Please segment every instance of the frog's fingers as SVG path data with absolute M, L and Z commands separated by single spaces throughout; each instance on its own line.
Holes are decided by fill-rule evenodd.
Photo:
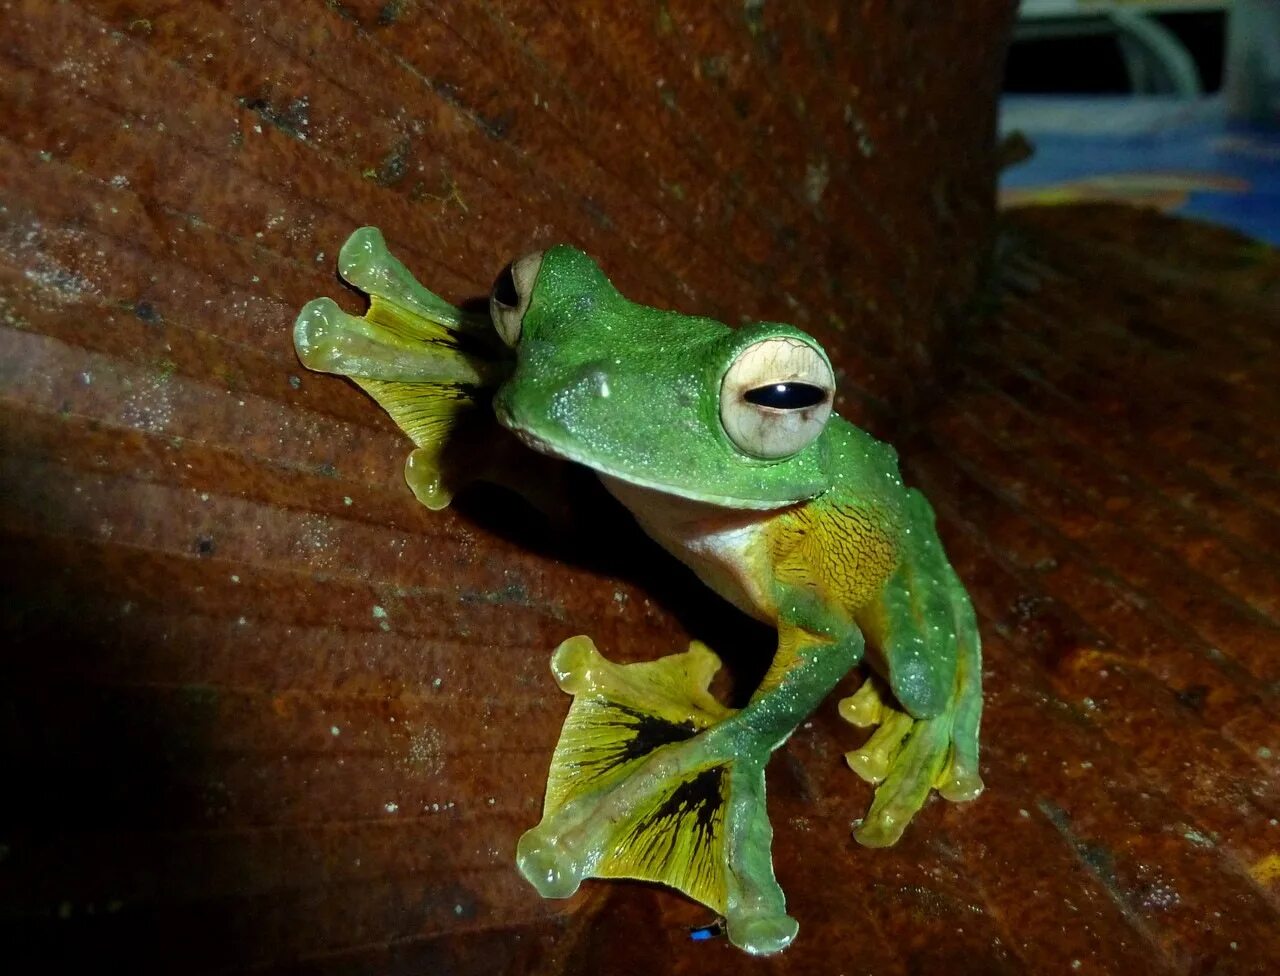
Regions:
M 470 334 L 482 339 L 494 339 L 493 328 L 486 315 L 467 313 L 447 302 L 420 284 L 400 261 L 391 254 L 379 229 L 375 227 L 362 227 L 352 233 L 341 249 L 338 260 L 339 272 L 344 279 L 371 297 L 396 308 L 405 327 L 423 339 L 432 339 L 442 331 L 451 334 Z
M 876 847 L 892 845 L 899 839 L 907 823 L 923 805 L 932 786 L 947 800 L 961 802 L 975 799 L 984 789 L 978 771 L 978 736 L 981 707 L 980 642 L 973 607 L 954 572 L 946 566 L 947 592 L 953 610 L 958 638 L 959 657 L 954 693 L 946 712 L 931 719 L 913 721 L 906 715 L 890 708 L 881 728 L 863 748 L 846 756 L 851 767 L 869 780 L 866 770 L 884 775 L 871 808 L 855 836 L 862 845 Z M 890 756 L 885 748 L 877 748 L 877 739 L 884 732 L 890 741 L 900 735 L 904 722 L 910 730 Z
M 855 837 L 863 846 L 877 847 L 890 846 L 896 842 L 913 816 L 923 805 L 948 760 L 952 720 L 949 714 L 934 719 L 913 721 L 902 715 L 911 726 L 900 749 L 889 763 L 883 783 L 877 788 L 873 804 L 862 824 L 855 832 Z
M 408 319 L 404 309 L 374 295 L 364 317 L 349 315 L 329 298 L 317 298 L 304 306 L 295 322 L 294 345 L 304 366 L 316 371 L 391 382 L 425 382 L 438 381 L 491 387 L 499 384 L 510 368 L 498 354 L 460 333 L 451 333 L 432 321 Z

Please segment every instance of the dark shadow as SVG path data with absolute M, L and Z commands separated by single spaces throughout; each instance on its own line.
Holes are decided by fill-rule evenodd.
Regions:
M 164 697 L 102 678 L 123 655 L 150 656 L 156 651 L 129 642 L 118 621 L 130 612 L 127 601 L 110 600 L 104 590 L 101 564 L 87 546 L 39 537 L 0 537 L 0 631 L 5 638 L 0 674 L 0 760 L 6 800 L 0 807 L 0 870 L 4 871 L 5 963 L 15 972 L 84 972 L 86 968 L 136 972 L 203 970 L 233 963 L 253 950 L 245 940 L 244 920 L 168 896 L 165 863 L 174 832 L 200 827 L 220 800 L 207 787 L 208 729 L 215 719 L 213 698 L 192 687 Z M 204 958 L 192 960 L 192 945 L 200 945 Z M 183 885 L 197 889 L 203 882 L 187 877 Z
M 573 515 L 567 526 L 559 526 L 522 500 L 512 505 L 513 492 L 490 485 L 476 485 L 453 503 L 460 515 L 522 547 L 565 564 L 632 583 L 674 616 L 691 636 L 706 643 L 721 657 L 732 683 L 727 702 L 736 708 L 744 704 L 768 668 L 777 641 L 774 629 L 750 618 L 712 591 L 690 570 L 648 537 L 621 504 L 613 499 L 590 471 L 573 465 L 565 480 L 566 507 Z M 654 647 L 653 659 L 685 650 L 681 647 Z

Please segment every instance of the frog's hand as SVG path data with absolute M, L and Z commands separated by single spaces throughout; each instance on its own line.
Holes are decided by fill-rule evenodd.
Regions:
M 854 695 L 840 703 L 840 714 L 857 727 L 879 726 L 864 746 L 846 755 L 850 767 L 868 781 L 879 785 L 871 808 L 855 836 L 866 846 L 887 846 L 896 842 L 933 787 L 953 802 L 974 799 L 984 788 L 978 772 L 978 734 L 982 702 L 980 641 L 973 609 L 962 584 L 947 561 L 936 532 L 932 510 L 923 496 L 913 490 L 908 497 L 909 528 L 903 561 L 878 598 L 857 619 L 879 651 L 878 670 L 886 673 L 893 693 L 891 697 L 876 678 L 869 679 Z
M 766 953 L 782 949 L 794 935 L 795 923 L 784 914 L 782 893 L 774 880 L 770 860 L 771 829 L 765 812 L 763 767 L 768 755 L 742 756 L 708 742 L 705 734 L 735 714 L 711 697 L 706 687 L 721 663 L 709 649 L 695 641 L 687 652 L 644 663 L 617 666 L 602 657 L 587 637 L 575 637 L 563 643 L 553 655 L 552 669 L 561 688 L 575 696 L 551 763 L 542 822 L 522 836 L 517 849 L 518 868 L 544 897 L 568 897 L 586 877 L 638 879 L 672 886 L 727 918 L 730 940 L 751 952 Z
M 511 352 L 499 342 L 486 316 L 459 310 L 419 284 L 400 261 L 390 254 L 378 228 L 364 227 L 353 233 L 339 253 L 339 270 L 343 278 L 370 296 L 370 307 L 363 317 L 350 316 L 328 297 L 314 300 L 303 307 L 295 323 L 294 340 L 299 358 L 309 369 L 349 376 L 378 401 L 416 445 L 406 465 L 406 479 L 421 502 L 434 510 L 447 506 L 454 492 L 468 481 L 487 476 L 483 459 L 493 441 L 503 436 L 489 411 L 492 393 L 512 369 Z

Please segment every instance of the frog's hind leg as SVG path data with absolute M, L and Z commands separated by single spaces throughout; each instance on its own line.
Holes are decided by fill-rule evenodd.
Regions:
M 913 490 L 908 497 L 909 528 L 904 560 L 879 597 L 857 620 L 879 651 L 878 670 L 887 674 L 889 689 L 875 676 L 840 704 L 840 714 L 857 727 L 879 726 L 864 746 L 845 755 L 851 768 L 870 783 L 878 784 L 874 803 L 854 836 L 866 846 L 887 846 L 896 843 L 912 816 L 922 807 L 932 788 L 952 802 L 973 799 L 983 790 L 978 771 L 978 734 L 981 709 L 981 650 L 975 615 L 965 590 L 947 560 L 935 531 L 932 511 L 923 496 Z
M 618 666 L 604 659 L 585 636 L 566 641 L 553 656 L 552 667 L 559 684 L 575 696 L 552 761 L 542 821 L 520 839 L 516 858 L 522 874 L 546 897 L 568 897 L 586 877 L 638 879 L 670 885 L 725 917 L 730 941 L 752 953 L 769 954 L 784 948 L 796 934 L 797 925 L 785 912 L 785 898 L 774 877 L 771 860 L 772 833 L 765 805 L 764 767 L 773 748 L 786 737 L 781 725 L 794 720 L 774 703 L 762 709 L 756 701 L 736 713 L 719 704 L 706 689 L 720 662 L 707 648 L 695 642 L 687 652 L 644 663 Z

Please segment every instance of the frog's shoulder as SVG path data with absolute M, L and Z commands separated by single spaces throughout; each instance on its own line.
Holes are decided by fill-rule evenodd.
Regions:
M 893 448 L 839 418 L 833 417 L 824 432 L 828 481 L 827 490 L 799 506 L 780 512 L 771 522 L 768 534 L 774 556 L 773 576 L 781 584 L 806 588 L 818 592 L 827 607 L 839 607 L 851 615 L 876 598 L 901 558 L 907 496 L 898 473 L 896 454 Z
M 837 415 L 832 417 L 824 434 L 830 489 L 820 499 L 827 504 L 854 505 L 880 510 L 891 523 L 900 521 L 906 499 L 906 490 L 901 477 L 896 449 Z

